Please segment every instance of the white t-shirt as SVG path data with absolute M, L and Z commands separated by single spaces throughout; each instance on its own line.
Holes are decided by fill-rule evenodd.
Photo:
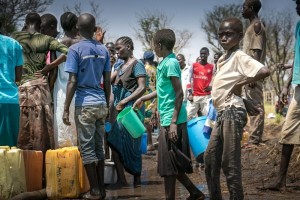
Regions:
M 217 64 L 217 71 L 213 81 L 212 88 L 211 97 L 212 95 L 213 104 L 217 111 L 221 111 L 225 109 L 225 107 L 233 105 L 236 107 L 240 107 L 245 108 L 242 97 L 232 94 L 230 97 L 229 94 L 234 86 L 241 81 L 249 77 L 254 77 L 258 72 L 264 65 L 249 56 L 241 50 L 237 50 L 237 51 L 233 53 L 227 60 L 224 60 L 224 55 L 220 58 Z

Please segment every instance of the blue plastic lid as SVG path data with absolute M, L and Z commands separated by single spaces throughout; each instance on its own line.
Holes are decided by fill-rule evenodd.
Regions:
M 111 130 L 111 123 L 110 122 L 106 122 L 105 125 L 105 130 L 106 132 L 110 132 Z
M 199 121 L 204 120 L 206 120 L 207 117 L 205 116 L 199 116 L 201 117 L 194 118 L 190 120 L 187 122 L 187 126 L 189 126 L 193 125 Z

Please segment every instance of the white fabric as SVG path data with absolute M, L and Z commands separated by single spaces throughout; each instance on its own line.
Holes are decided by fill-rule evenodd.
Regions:
M 186 65 L 184 69 L 182 70 L 181 71 L 181 82 L 184 96 L 183 97 L 183 101 L 187 101 L 188 90 L 187 89 L 187 85 L 190 84 L 189 77 L 189 72 L 190 66 Z
M 193 96 L 193 102 L 190 102 L 190 105 L 188 106 L 187 107 L 188 120 L 192 119 L 193 118 L 198 117 L 198 111 L 201 111 L 201 116 L 207 116 L 208 111 L 209 107 L 209 103 L 211 96 L 209 95 L 205 95 L 207 96 Z
M 66 89 L 69 76 L 69 74 L 64 71 L 64 67 L 65 63 L 63 63 L 59 65 L 57 78 L 54 87 L 53 95 L 54 103 L 54 127 L 55 143 L 55 147 L 58 148 L 73 146 L 77 146 L 77 133 L 74 118 L 75 104 L 74 97 L 72 100 L 69 110 L 69 119 L 71 123 L 71 125 L 70 126 L 66 126 L 63 122 L 62 117 L 64 109 L 64 104 L 66 97 Z

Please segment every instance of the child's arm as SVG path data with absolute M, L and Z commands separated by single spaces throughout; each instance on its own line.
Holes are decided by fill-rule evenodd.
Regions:
M 284 104 L 288 103 L 287 102 L 287 97 L 289 89 L 291 85 L 293 74 L 293 67 L 290 75 L 285 85 L 284 86 L 280 95 L 280 101 Z
M 41 74 L 46 75 L 48 74 L 48 72 L 55 68 L 60 64 L 66 61 L 66 55 L 62 54 L 58 57 L 58 58 L 49 64 L 44 67 L 40 72 Z
M 141 97 L 142 98 L 137 99 L 133 105 L 133 108 L 141 108 L 141 107 L 144 103 L 146 101 L 151 100 L 157 97 L 157 93 L 158 92 L 154 91 L 153 92 Z
M 69 108 L 74 95 L 76 90 L 77 80 L 76 74 L 74 73 L 69 73 L 69 78 L 67 86 L 66 97 L 65 103 L 64 106 L 63 121 L 65 125 L 71 125 L 70 121 L 69 120 Z
M 183 98 L 183 93 L 180 79 L 177 77 L 173 76 L 169 77 L 171 78 L 172 85 L 174 89 L 176 95 L 175 100 L 174 110 L 170 126 L 169 135 L 170 140 L 174 142 L 176 142 L 178 138 L 177 135 L 177 122 L 179 113 L 181 109 Z
M 243 86 L 253 82 L 255 82 L 264 78 L 265 78 L 270 75 L 270 73 L 269 69 L 265 66 L 263 67 L 262 67 L 254 77 L 248 77 L 245 79 L 236 84 L 233 88 L 230 93 L 232 93 L 238 96 L 242 95 L 241 94 L 242 88 Z

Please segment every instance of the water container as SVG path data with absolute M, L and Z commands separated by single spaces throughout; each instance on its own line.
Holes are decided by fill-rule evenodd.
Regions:
M 145 131 L 146 130 L 142 122 L 143 120 L 143 116 L 139 110 L 137 110 L 137 112 L 134 111 L 132 107 L 127 107 L 120 112 L 117 117 L 118 122 L 122 123 L 126 129 L 131 135 L 133 138 L 137 138 L 142 136 L 142 135 Z
M 208 145 L 210 137 L 210 134 L 207 134 L 203 133 L 203 128 L 206 120 L 206 116 L 200 116 L 202 117 L 195 118 L 187 122 L 188 134 L 189 142 L 193 153 L 197 161 L 197 157 L 204 153 Z
M 7 151 L 4 149 L 0 149 L 0 189 L 1 187 L 0 198 L 2 200 L 6 200 L 11 198 L 10 190 L 11 188 L 12 183 L 12 179 L 10 175 L 9 166 L 8 160 L 6 155 Z
M 86 186 L 85 185 L 86 181 L 84 169 L 82 165 L 82 160 L 81 162 L 80 154 L 77 147 L 66 147 L 61 149 L 53 150 L 48 150 L 46 153 L 45 163 L 46 165 L 46 173 L 47 185 L 46 189 L 47 191 L 47 195 L 49 199 L 72 198 L 78 198 Z
M 105 161 L 104 176 L 104 183 L 107 184 L 115 184 L 117 181 L 117 175 L 114 162 L 109 162 Z
M 141 144 L 141 150 L 142 154 L 146 154 L 147 152 L 147 133 L 145 133 L 142 135 Z
M 25 165 L 25 174 L 26 178 L 27 192 L 30 192 L 40 190 L 42 189 L 43 168 L 43 155 L 42 151 L 28 150 L 23 150 L 24 161 Z
M 12 179 L 12 183 L 13 183 L 11 187 L 11 195 L 14 196 L 27 191 L 26 187 L 25 168 L 24 162 L 23 153 L 21 149 L 13 148 L 12 146 L 12 149 L 7 151 L 7 157 L 10 167 L 10 175 Z

